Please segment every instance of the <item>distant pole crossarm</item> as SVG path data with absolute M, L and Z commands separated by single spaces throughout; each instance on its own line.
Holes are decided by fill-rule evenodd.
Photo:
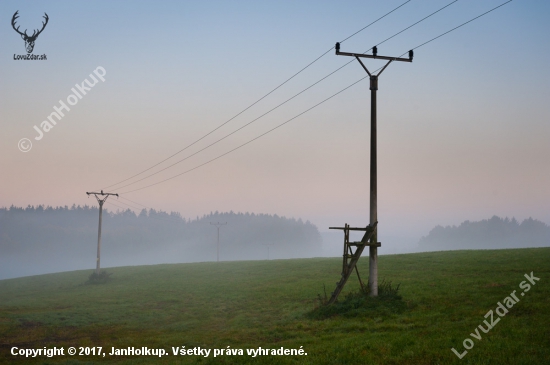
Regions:
M 87 196 L 94 195 L 99 204 L 99 212 L 98 235 L 97 255 L 96 266 L 96 274 L 99 275 L 100 269 L 100 262 L 101 240 L 102 217 L 102 208 L 104 203 L 109 196 L 113 195 L 118 197 L 119 195 L 115 193 L 104 193 L 102 189 L 100 192 L 86 192 Z
M 369 246 L 369 278 L 370 296 L 378 296 L 377 257 L 377 247 L 381 247 L 377 239 L 377 225 L 378 220 L 377 213 L 377 112 L 377 101 L 378 77 L 393 61 L 412 62 L 414 53 L 411 49 L 408 54 L 409 58 L 391 57 L 378 55 L 378 49 L 375 45 L 372 49 L 372 54 L 340 52 L 340 43 L 335 44 L 335 55 L 354 57 L 370 77 L 371 103 L 371 135 L 370 158 L 370 215 L 369 226 L 372 230 L 369 235 L 369 244 L 362 242 L 363 246 L 349 242 L 349 230 L 360 230 L 348 227 L 338 229 L 344 229 L 345 235 L 344 261 L 346 265 L 346 258 L 349 254 L 347 250 L 354 244 L 358 247 L 357 251 L 352 255 L 357 261 L 362 251 L 359 247 Z M 363 58 L 377 59 L 389 61 L 380 70 L 377 74 L 371 73 L 360 59 Z M 331 303 L 335 301 L 339 293 L 335 292 L 335 296 L 331 299 Z M 349 275 L 349 273 L 345 273 L 347 269 L 345 265 L 342 276 Z M 344 286 L 345 280 L 338 284 Z M 339 285 L 336 289 L 342 289 Z

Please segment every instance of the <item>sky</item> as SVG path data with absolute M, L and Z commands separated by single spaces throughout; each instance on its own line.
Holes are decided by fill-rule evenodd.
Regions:
M 331 48 L 340 40 L 342 52 L 362 53 L 453 1 L 413 0 L 351 38 L 345 39 L 406 1 L 98 1 L 90 2 L 44 1 L 36 2 L 2 1 L 0 29 L 0 206 L 98 204 L 85 193 L 102 189 L 121 195 L 107 200 L 119 206 L 174 211 L 191 218 L 215 211 L 268 213 L 310 220 L 323 232 L 330 226 L 365 226 L 369 221 L 370 90 L 367 78 L 314 108 L 310 108 L 366 76 L 360 65 L 349 57 L 336 56 Z M 380 77 L 378 95 L 378 238 L 391 249 L 401 238 L 416 241 L 437 225 L 459 225 L 462 221 L 487 219 L 494 215 L 523 219 L 531 217 L 550 223 L 550 106 L 550 71 L 547 65 L 550 54 L 550 3 L 542 0 L 516 0 L 416 50 L 413 62 L 392 62 Z M 397 56 L 505 2 L 460 0 L 378 46 L 378 55 Z M 24 42 L 11 26 L 11 19 L 17 10 L 20 29 L 39 29 L 47 12 L 49 22 L 36 40 L 33 55 L 46 55 L 47 60 L 15 60 L 26 53 Z M 222 141 L 139 183 L 127 184 L 189 156 L 257 118 L 344 65 L 339 71 Z M 36 131 L 61 102 L 68 106 L 63 116 L 40 140 Z M 132 191 L 188 171 L 247 142 L 290 119 L 285 125 L 222 157 L 168 181 L 136 191 Z M 136 178 L 114 186 L 173 155 L 227 121 L 223 126 L 187 149 Z M 73 88 L 95 78 L 96 83 L 77 101 Z M 251 105 L 323 54 L 316 62 L 256 104 Z M 371 72 L 383 66 L 385 61 L 364 59 Z

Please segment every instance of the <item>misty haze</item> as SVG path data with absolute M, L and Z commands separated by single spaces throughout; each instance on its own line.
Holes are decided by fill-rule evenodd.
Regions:
M 193 219 L 185 219 L 178 214 L 144 209 L 137 215 L 130 210 L 119 212 L 103 211 L 101 267 L 170 263 L 217 261 L 217 228 L 209 223 L 228 223 L 220 227 L 220 240 L 219 255 L 221 261 L 250 260 L 282 259 L 305 257 L 317 257 L 323 254 L 321 237 L 316 227 L 309 222 L 272 215 L 248 213 L 214 213 Z M 98 208 L 86 206 L 58 207 L 0 208 L 0 279 L 12 277 L 91 268 L 95 267 L 98 227 Z
M 5 0 L 0 1 L 0 320 L 0 364 L 293 364 L 392 364 L 549 364 L 550 263 L 550 1 L 485 0 L 293 1 L 27 1 Z
M 143 209 L 138 215 L 130 211 L 103 211 L 101 267 L 213 261 L 218 259 L 218 241 L 216 223 L 222 223 L 220 230 L 219 259 L 223 261 L 280 259 L 342 256 L 343 235 L 341 231 L 320 233 L 318 228 L 308 221 L 265 214 L 243 213 L 213 213 L 192 219 L 183 217 L 177 212 L 167 212 Z M 55 207 L 40 206 L 0 208 L 0 279 L 14 277 L 93 268 L 95 263 L 97 244 L 98 208 L 89 206 Z M 410 244 L 395 245 L 400 239 L 389 236 L 386 243 L 392 248 L 384 253 L 394 253 L 471 249 L 495 249 L 550 246 L 550 227 L 544 223 L 530 218 L 520 223 L 514 219 L 503 219 L 495 216 L 490 219 L 477 222 L 466 221 L 458 226 L 437 226 L 419 240 Z M 360 240 L 361 233 L 351 232 L 351 240 Z

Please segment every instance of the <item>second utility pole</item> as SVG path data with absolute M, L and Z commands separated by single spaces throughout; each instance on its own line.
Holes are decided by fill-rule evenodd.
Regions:
M 97 253 L 96 268 L 96 274 L 99 275 L 100 271 L 100 262 L 101 240 L 102 217 L 102 208 L 104 203 L 110 195 L 118 196 L 118 194 L 110 193 L 104 193 L 102 189 L 101 192 L 86 192 L 87 195 L 94 195 L 99 203 L 99 213 L 98 236 Z M 102 198 L 99 198 L 98 195 L 102 195 Z
M 217 228 L 217 262 L 219 262 L 219 232 L 220 226 L 225 225 L 227 225 L 227 222 L 223 223 L 224 224 L 217 222 L 218 223 L 214 223 L 210 222 L 211 225 L 215 225 Z
M 373 227 L 378 220 L 377 217 L 377 131 L 376 127 L 377 123 L 377 111 L 376 107 L 377 101 L 378 77 L 392 61 L 397 61 L 412 62 L 413 56 L 413 51 L 409 50 L 409 58 L 405 58 L 378 56 L 376 46 L 372 48 L 373 55 L 340 52 L 340 43 L 335 44 L 336 55 L 348 56 L 355 57 L 370 77 L 371 103 L 371 127 L 370 170 L 370 220 L 369 224 Z M 369 278 L 370 296 L 378 296 L 377 257 L 377 226 L 370 242 L 375 244 L 369 246 Z M 359 58 L 369 58 L 386 60 L 388 61 L 378 74 L 371 74 L 363 63 Z

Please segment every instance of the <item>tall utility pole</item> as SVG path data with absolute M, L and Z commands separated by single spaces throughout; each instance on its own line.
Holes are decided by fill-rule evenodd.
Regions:
M 227 222 L 223 223 L 219 223 L 219 222 L 216 223 L 210 222 L 211 225 L 215 225 L 217 228 L 217 262 L 219 262 L 219 234 L 220 226 L 225 225 L 227 225 Z
M 96 274 L 99 275 L 100 271 L 100 262 L 101 240 L 102 217 L 102 208 L 104 203 L 110 195 L 118 196 L 118 194 L 110 193 L 104 193 L 102 189 L 100 193 L 94 192 L 86 192 L 87 195 L 94 195 L 99 203 L 99 213 L 98 236 L 97 254 L 96 269 Z M 98 197 L 99 194 L 102 198 Z
M 369 224 L 373 227 L 378 220 L 377 217 L 377 131 L 376 127 L 377 123 L 377 101 L 378 79 L 379 75 L 384 71 L 391 62 L 395 61 L 412 62 L 413 56 L 413 51 L 409 50 L 409 58 L 404 58 L 381 56 L 377 56 L 377 46 L 372 48 L 372 55 L 340 52 L 340 43 L 335 44 L 336 55 L 355 57 L 370 77 L 371 103 L 371 133 L 370 166 L 370 219 Z M 371 244 L 369 247 L 369 276 L 370 296 L 378 296 L 377 253 L 377 227 L 374 232 L 371 238 Z M 371 74 L 363 63 L 360 58 L 368 58 L 386 60 L 388 61 L 377 74 Z

